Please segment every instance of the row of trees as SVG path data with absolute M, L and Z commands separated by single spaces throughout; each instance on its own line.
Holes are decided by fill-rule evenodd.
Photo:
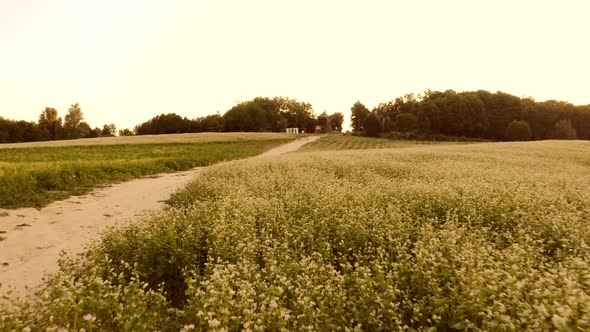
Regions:
M 135 127 L 134 131 L 137 135 L 179 133 L 200 132 L 256 132 L 260 131 L 271 132 L 284 132 L 286 128 L 297 128 L 301 131 L 314 132 L 317 124 L 317 120 L 311 104 L 284 97 L 257 97 L 249 101 L 239 103 L 222 115 L 216 114 L 198 118 L 192 120 L 173 113 L 159 115 Z M 331 131 L 341 131 L 344 118 L 340 112 L 330 115 Z
M 40 141 L 70 139 L 99 137 L 104 136 L 115 136 L 117 127 L 113 124 L 106 124 L 101 128 L 92 128 L 88 123 L 84 122 L 84 116 L 79 104 L 76 103 L 71 105 L 63 119 L 59 117 L 58 112 L 55 108 L 47 107 L 40 114 L 38 122 L 18 121 L 7 119 L 0 117 L 0 143 L 10 143 Z
M 119 136 L 200 132 L 265 131 L 284 132 L 287 127 L 295 127 L 304 132 L 314 132 L 318 123 L 311 104 L 284 97 L 258 97 L 248 101 L 240 103 L 230 109 L 223 115 L 217 114 L 191 119 L 172 113 L 159 115 L 147 121 L 136 126 L 133 131 L 127 129 L 119 130 Z M 76 103 L 71 105 L 63 119 L 58 114 L 56 109 L 48 107 L 42 111 L 38 122 L 16 121 L 0 117 L 0 143 L 7 143 L 85 138 L 116 135 L 116 126 L 112 124 L 106 124 L 101 128 L 92 128 L 86 123 L 80 105 Z M 342 113 L 335 113 L 330 116 L 331 131 L 341 131 L 344 118 Z
M 391 132 L 416 134 L 426 137 L 435 135 L 458 136 L 494 140 L 590 139 L 590 105 L 580 106 L 553 100 L 538 102 L 530 98 L 523 98 L 500 92 L 493 93 L 483 90 L 458 93 L 452 90 L 442 92 L 429 90 L 417 96 L 410 94 L 380 104 L 371 111 L 358 101 L 352 107 L 351 119 L 353 131 L 358 134 L 373 136 Z M 119 131 L 119 136 L 199 132 L 264 131 L 283 132 L 287 128 L 297 128 L 304 132 L 315 132 L 319 123 L 311 104 L 284 97 L 258 97 L 248 101 L 239 103 L 222 115 L 217 114 L 191 119 L 173 113 L 159 115 L 135 127 L 133 131 L 125 129 Z M 106 124 L 101 128 L 92 128 L 85 121 L 80 105 L 76 103 L 70 106 L 64 118 L 59 117 L 56 109 L 48 107 L 43 110 L 37 122 L 17 121 L 0 118 L 0 143 L 69 139 L 117 135 L 115 124 Z M 331 124 L 327 131 L 342 131 L 343 113 L 333 113 L 325 123 Z
M 459 136 L 492 140 L 586 139 L 590 139 L 590 105 L 578 106 L 565 102 L 553 100 L 538 102 L 529 97 L 523 98 L 500 92 L 493 93 L 483 90 L 458 93 L 452 90 L 442 92 L 429 90 L 417 96 L 409 94 L 379 105 L 370 111 L 360 102 L 355 103 L 352 108 L 351 122 L 354 132 L 365 135 L 376 136 L 384 132 L 404 132 L 431 135 Z

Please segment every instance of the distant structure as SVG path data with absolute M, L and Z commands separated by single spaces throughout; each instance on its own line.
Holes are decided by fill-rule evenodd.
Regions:
M 315 130 L 316 133 L 327 133 L 331 132 L 331 128 L 328 114 L 324 111 L 323 113 L 318 116 L 316 125 Z
M 290 133 L 297 134 L 299 133 L 299 128 L 286 128 L 286 133 Z

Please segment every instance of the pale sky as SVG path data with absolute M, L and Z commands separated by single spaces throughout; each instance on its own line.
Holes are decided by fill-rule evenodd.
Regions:
M 590 105 L 590 1 L 515 1 L 393 1 L 339 1 L 119 0 L 0 0 L 0 117 L 36 121 L 45 106 L 57 108 L 62 118 L 70 104 L 80 103 L 87 122 L 94 127 L 113 122 L 119 129 L 130 128 L 159 114 L 172 112 L 191 118 L 228 110 L 237 102 L 260 96 L 286 96 L 311 103 L 316 112 L 343 112 L 349 124 L 351 105 L 358 99 L 370 108 L 407 93 L 418 93 L 427 89 L 460 91 L 484 89 L 494 92 L 499 90 L 519 96 L 531 96 L 537 100 L 555 99 Z

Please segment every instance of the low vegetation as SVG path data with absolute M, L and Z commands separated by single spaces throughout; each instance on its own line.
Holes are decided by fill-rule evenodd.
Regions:
M 13 144 L 6 145 L 0 151 L 0 207 L 6 208 L 27 207 L 40 207 L 50 202 L 86 192 L 96 186 L 158 173 L 185 170 L 193 167 L 210 165 L 222 161 L 242 158 L 258 154 L 274 146 L 293 140 L 297 136 L 284 134 L 241 134 L 213 134 L 163 135 L 156 137 L 121 137 Z
M 585 330 L 590 328 L 590 143 L 548 141 L 528 143 L 493 143 L 356 151 L 326 151 L 291 154 L 283 158 L 229 162 L 213 167 L 173 198 L 170 210 L 127 227 L 109 232 L 82 260 L 63 259 L 60 270 L 40 292 L 34 303 L 13 303 L 0 308 L 0 325 L 6 330 L 210 330 L 481 330 L 494 331 Z
M 443 144 L 434 141 L 420 141 L 396 140 L 381 138 L 376 138 L 339 134 L 332 135 L 326 135 L 315 141 L 307 144 L 301 148 L 296 152 L 305 152 L 321 150 L 348 150 L 371 149 L 404 148 L 437 144 Z M 452 144 L 454 143 L 446 142 L 444 144 Z

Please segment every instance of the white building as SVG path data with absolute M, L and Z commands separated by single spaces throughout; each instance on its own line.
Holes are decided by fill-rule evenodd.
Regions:
M 298 134 L 299 132 L 299 128 L 286 128 L 286 133 L 291 133 Z

